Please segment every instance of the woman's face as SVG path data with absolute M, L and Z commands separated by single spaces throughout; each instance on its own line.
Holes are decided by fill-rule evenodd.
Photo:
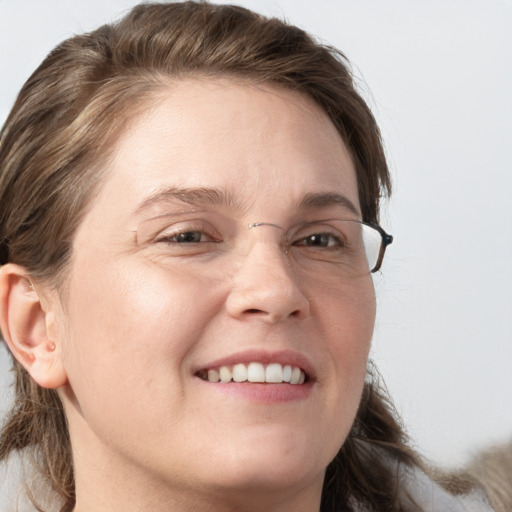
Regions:
M 105 180 L 76 234 L 69 281 L 59 322 L 64 364 L 69 382 L 62 393 L 71 431 L 78 485 L 87 466 L 110 480 L 135 481 L 177 492 L 216 493 L 253 490 L 308 489 L 320 493 L 324 469 L 342 445 L 354 420 L 363 385 L 375 311 L 373 287 L 370 275 L 341 279 L 333 263 L 314 256 L 337 247 L 319 247 L 298 241 L 295 226 L 322 219 L 358 217 L 359 206 L 355 170 L 347 149 L 327 116 L 311 101 L 294 92 L 272 87 L 258 87 L 226 81 L 186 80 L 160 92 L 120 138 L 105 173 Z M 251 380 L 260 380 L 262 369 L 279 380 L 297 366 L 305 375 L 305 383 L 221 382 L 236 365 L 237 379 L 248 366 Z M 291 236 L 293 246 L 282 245 Z

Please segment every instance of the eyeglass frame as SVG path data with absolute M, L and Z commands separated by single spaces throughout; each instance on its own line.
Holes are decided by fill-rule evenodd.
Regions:
M 378 231 L 381 237 L 381 243 L 378 256 L 377 261 L 373 269 L 369 270 L 372 274 L 380 270 L 384 257 L 387 246 L 391 245 L 394 239 L 394 237 L 386 232 L 384 230 L 381 226 L 375 223 L 368 222 L 362 221 L 355 221 L 361 224 L 366 225 Z
M 355 219 L 339 219 L 339 220 L 355 222 L 359 224 L 364 225 L 376 230 L 381 237 L 381 241 L 379 249 L 379 253 L 376 262 L 374 266 L 370 271 L 370 273 L 374 273 L 380 270 L 384 257 L 387 246 L 393 242 L 393 236 L 384 231 L 384 229 L 379 225 L 375 223 L 368 222 L 362 221 Z M 284 229 L 277 224 L 272 223 L 268 222 L 254 222 L 247 225 L 247 229 L 252 229 L 252 228 L 264 225 L 275 227 L 280 229 Z M 327 219 L 322 222 L 328 221 Z

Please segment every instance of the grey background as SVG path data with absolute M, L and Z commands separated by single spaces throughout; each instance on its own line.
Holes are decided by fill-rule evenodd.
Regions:
M 389 250 L 382 274 L 375 277 L 379 310 L 372 352 L 417 448 L 433 461 L 450 467 L 464 463 L 475 449 L 512 437 L 512 100 L 512 0 L 434 0 L 413 2 L 406 0 L 286 0 L 276 1 L 250 0 L 235 2 L 262 12 L 284 17 L 342 50 L 352 60 L 363 90 L 382 128 L 395 184 L 394 196 L 384 210 L 382 224 L 397 240 Z M 111 20 L 137 2 L 125 0 L 0 0 L 0 122 L 4 121 L 22 83 L 52 47 L 65 38 Z M 8 407 L 10 381 L 6 353 L 0 349 L 0 411 Z

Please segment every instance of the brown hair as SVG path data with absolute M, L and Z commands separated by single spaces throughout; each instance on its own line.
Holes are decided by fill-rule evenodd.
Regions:
M 495 512 L 508 512 L 512 510 L 512 440 L 508 441 L 510 442 L 490 447 L 477 453 L 470 462 L 464 469 L 464 474 L 475 478 L 483 487 Z
M 172 4 L 150 4 L 138 6 L 117 23 L 103 26 L 91 33 L 71 38 L 55 48 L 24 85 L 0 135 L 0 264 L 14 262 L 25 267 L 33 278 L 61 287 L 72 248 L 73 235 L 100 181 L 99 165 L 108 155 L 108 148 L 130 117 L 136 116 L 149 92 L 168 85 L 169 81 L 192 75 L 234 77 L 253 83 L 269 83 L 301 92 L 316 101 L 330 117 L 350 151 L 356 167 L 360 202 L 364 220 L 377 222 L 381 193 L 390 193 L 390 181 L 379 130 L 371 111 L 356 90 L 347 60 L 339 51 L 319 44 L 303 31 L 276 19 L 267 19 L 241 7 L 185 2 Z M 397 494 L 396 467 L 390 460 L 415 466 L 421 464 L 406 444 L 403 431 L 379 384 L 371 379 L 366 384 L 358 414 L 349 437 L 327 470 L 322 500 L 322 511 L 354 510 L 362 505 L 373 511 L 401 510 Z M 0 461 L 14 451 L 28 451 L 47 484 L 62 501 L 64 511 L 74 507 L 74 486 L 72 457 L 65 416 L 56 391 L 37 387 L 19 363 L 13 362 L 16 375 L 15 403 L 0 434 Z

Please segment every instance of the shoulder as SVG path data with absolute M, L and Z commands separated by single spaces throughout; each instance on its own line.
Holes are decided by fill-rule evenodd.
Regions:
M 400 483 L 399 487 L 400 501 L 405 510 L 414 510 L 416 504 L 423 512 L 492 512 L 493 510 L 489 504 L 485 495 L 481 490 L 475 489 L 465 494 L 454 495 L 445 490 L 431 478 L 418 468 L 407 468 L 401 467 L 399 471 L 400 475 Z

